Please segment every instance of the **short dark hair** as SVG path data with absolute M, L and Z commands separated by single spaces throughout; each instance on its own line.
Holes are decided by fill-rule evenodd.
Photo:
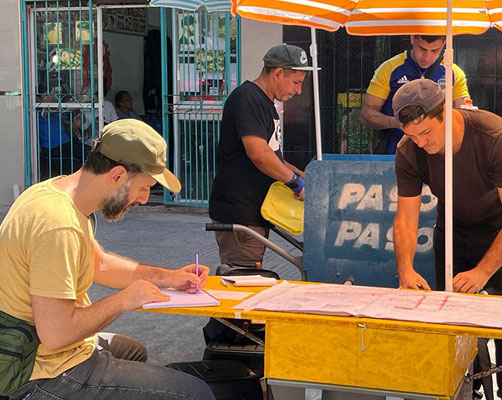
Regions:
M 427 118 L 436 118 L 439 122 L 443 122 L 443 110 L 445 102 L 443 100 L 440 104 L 428 112 L 426 113 L 423 112 L 424 110 L 422 106 L 418 105 L 409 105 L 400 110 L 398 116 L 398 121 L 407 121 L 402 125 L 405 127 L 417 119 L 410 120 L 410 115 L 420 115 L 419 120 L 421 121 Z
M 415 35 L 415 37 L 422 39 L 427 42 L 430 43 L 440 40 L 444 42 L 446 40 L 446 36 L 440 35 Z
M 124 90 L 117 92 L 115 96 L 115 106 L 117 107 L 119 106 L 119 102 L 130 92 L 126 91 L 122 91 Z
M 262 74 L 268 75 L 269 74 L 274 70 L 278 68 L 282 68 L 284 72 L 284 76 L 288 76 L 298 70 L 295 70 L 291 68 L 276 67 L 264 66 L 262 70 Z M 309 72 L 307 71 L 302 71 L 307 73 Z
M 123 166 L 130 175 L 133 176 L 142 172 L 142 168 L 136 164 L 128 164 L 112 160 L 99 152 L 98 147 L 99 139 L 95 139 L 93 143 L 93 148 L 88 154 L 86 159 L 82 167 L 83 170 L 91 173 L 97 175 L 101 175 L 106 173 L 116 166 Z

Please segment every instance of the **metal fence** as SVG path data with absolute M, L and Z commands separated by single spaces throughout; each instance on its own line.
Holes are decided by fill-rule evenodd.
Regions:
M 22 20 L 23 74 L 24 99 L 26 151 L 26 185 L 54 176 L 74 172 L 84 161 L 92 140 L 98 132 L 98 82 L 97 47 L 94 40 L 98 28 L 92 0 L 22 0 L 21 7 Z M 230 91 L 240 83 L 240 64 L 239 19 L 231 16 L 229 12 L 208 13 L 204 8 L 191 12 L 160 8 L 161 24 L 162 114 L 162 133 L 169 144 L 168 165 L 182 181 L 183 191 L 175 197 L 164 191 L 164 203 L 207 206 L 210 190 L 216 167 L 216 149 L 223 104 Z M 168 33 L 167 14 L 171 15 L 171 31 Z M 173 45 L 168 47 L 169 37 Z
M 411 48 L 409 36 L 360 37 L 348 35 L 343 29 L 333 33 L 318 31 L 319 64 L 322 69 L 320 76 L 321 100 L 321 114 L 323 138 L 323 152 L 328 153 L 345 153 L 370 154 L 378 138 L 379 130 L 363 127 L 359 121 L 362 98 L 375 71 L 381 63 L 393 56 Z M 454 62 L 462 68 L 466 74 L 469 91 L 475 105 L 502 116 L 502 31 L 490 30 L 481 36 L 463 35 L 454 37 Z M 315 148 L 311 147 L 311 155 L 315 155 Z
M 212 183 L 216 170 L 216 148 L 219 136 L 220 123 L 224 101 L 233 88 L 240 84 L 240 28 L 239 19 L 231 16 L 229 12 L 216 12 L 208 13 L 203 7 L 195 12 L 176 10 L 172 13 L 172 91 L 169 91 L 169 77 L 165 67 L 163 73 L 163 96 L 165 104 L 163 111 L 163 125 L 171 151 L 169 163 L 174 172 L 181 179 L 182 190 L 177 196 L 171 196 L 165 191 L 164 200 L 165 204 L 177 204 L 207 207 Z M 164 12 L 161 16 L 161 36 L 166 37 L 165 29 L 167 25 Z
M 91 1 L 83 0 L 62 0 L 56 1 L 34 0 L 23 0 L 21 4 L 22 22 L 23 84 L 24 89 L 23 96 L 25 123 L 26 162 L 25 173 L 26 185 L 54 176 L 71 173 L 80 167 L 90 147 L 89 142 L 96 135 L 94 100 L 95 85 L 94 72 L 94 52 L 93 47 L 94 27 Z
M 344 29 L 334 32 L 317 31 L 317 36 L 320 72 L 319 78 L 323 153 L 336 153 L 371 154 L 378 139 L 379 130 L 362 127 L 359 120 L 362 98 L 375 71 L 382 62 L 412 47 L 408 36 L 385 36 L 365 37 L 348 35 Z M 462 35 L 454 37 L 454 62 L 464 70 L 470 94 L 475 104 L 480 108 L 502 115 L 502 32 L 492 28 L 482 35 Z M 297 108 L 295 115 L 295 124 L 289 123 L 291 110 L 290 102 L 285 103 L 285 132 L 294 131 L 297 126 L 306 126 L 310 131 L 310 136 L 304 142 L 309 152 L 297 157 L 299 165 L 306 165 L 315 154 L 313 102 L 303 108 L 301 118 Z M 284 40 L 307 48 L 310 44 L 310 31 L 306 28 L 284 26 Z M 285 149 L 292 156 L 300 145 L 293 140 L 293 145 L 288 147 L 287 141 Z M 304 90 L 302 96 L 308 96 L 308 91 Z
M 320 86 L 326 89 L 321 93 L 321 103 L 323 107 L 322 119 L 323 131 L 331 133 L 323 136 L 323 150 L 327 153 L 341 153 L 370 154 L 378 138 L 378 130 L 363 127 L 359 122 L 359 118 L 362 102 L 362 97 L 376 68 L 384 61 L 407 48 L 407 38 L 386 36 L 378 37 L 361 37 L 349 35 L 342 30 L 335 33 L 319 32 L 320 65 L 323 69 L 320 80 Z

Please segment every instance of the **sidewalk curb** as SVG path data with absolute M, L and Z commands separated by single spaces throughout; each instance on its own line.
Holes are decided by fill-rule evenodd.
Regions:
M 130 212 L 137 213 L 151 212 L 168 213 L 190 214 L 203 215 L 208 215 L 208 207 L 200 207 L 178 206 L 174 206 L 170 205 L 168 206 L 160 204 L 147 204 L 134 208 L 130 210 Z

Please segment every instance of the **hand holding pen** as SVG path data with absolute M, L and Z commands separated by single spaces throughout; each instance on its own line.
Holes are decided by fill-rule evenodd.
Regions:
M 189 264 L 177 270 L 170 270 L 170 279 L 160 286 L 168 287 L 172 287 L 178 290 L 182 290 L 191 293 L 197 293 L 197 289 L 202 291 L 207 282 L 208 276 L 210 271 L 208 267 L 199 263 L 197 268 L 195 264 Z

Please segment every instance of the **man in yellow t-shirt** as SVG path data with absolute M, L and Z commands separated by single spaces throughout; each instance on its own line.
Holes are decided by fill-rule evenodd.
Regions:
M 440 59 L 441 52 L 445 44 L 445 36 L 430 36 L 412 35 L 410 39 L 413 48 L 397 55 L 386 61 L 378 67 L 363 98 L 360 119 L 362 125 L 382 129 L 379 142 L 375 150 L 376 154 L 395 154 L 397 145 L 403 135 L 399 122 L 394 116 L 392 108 L 392 100 L 397 90 L 407 82 L 417 79 L 426 78 L 438 83 L 444 88 L 445 80 L 445 68 Z M 469 96 L 464 72 L 454 63 L 453 68 L 453 98 L 455 107 L 461 106 Z
M 133 206 L 146 203 L 152 186 L 157 182 L 174 192 L 179 192 L 181 185 L 175 176 L 165 168 L 166 143 L 158 133 L 141 121 L 126 119 L 110 123 L 103 129 L 101 138 L 96 141 L 83 167 L 69 176 L 62 176 L 33 185 L 14 202 L 0 227 L 0 310 L 36 326 L 40 343 L 30 381 L 10 396 L 11 400 L 44 393 L 43 398 L 86 399 L 105 397 L 111 399 L 213 399 L 210 389 L 201 380 L 175 370 L 140 362 L 145 360 L 144 348 L 139 342 L 123 337 L 98 337 L 98 333 L 122 313 L 133 311 L 145 303 L 170 299 L 158 288 L 170 286 L 192 293 L 206 284 L 209 269 L 199 265 L 199 277 L 195 273 L 195 265 L 188 265 L 176 270 L 144 265 L 104 251 L 94 238 L 90 217 L 99 209 L 107 220 L 117 221 Z M 116 293 L 91 304 L 86 292 L 93 282 L 117 289 Z

